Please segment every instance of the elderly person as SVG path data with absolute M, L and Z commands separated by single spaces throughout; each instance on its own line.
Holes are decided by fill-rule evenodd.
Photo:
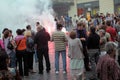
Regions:
M 100 42 L 100 56 L 101 56 L 106 54 L 105 47 L 106 41 L 107 43 L 107 38 L 105 36 L 105 30 L 101 29 L 99 30 Z
M 79 74 L 81 76 L 82 74 L 82 79 L 85 77 L 83 76 L 84 70 L 84 62 L 83 47 L 81 41 L 79 38 L 76 38 L 76 32 L 72 31 L 70 33 L 70 38 L 68 40 L 68 44 L 69 48 L 68 53 L 69 51 L 68 55 L 71 60 L 70 61 L 70 67 L 73 78 L 75 80 L 79 77 Z
M 48 52 L 49 54 L 48 41 L 50 40 L 50 36 L 48 32 L 46 32 L 45 28 L 41 27 L 43 26 L 40 27 L 41 26 L 37 27 L 37 32 L 35 36 L 34 40 L 36 47 L 38 59 L 38 62 L 39 74 L 43 74 L 44 68 L 44 67 L 43 63 L 44 65 L 43 60 L 43 56 L 45 59 L 46 65 L 46 69 L 47 73 L 49 73 L 51 69 L 49 57 L 49 56 Z
M 115 44 L 112 42 L 108 42 L 108 44 L 107 42 L 105 46 L 107 54 L 101 57 L 98 62 L 96 69 L 98 74 L 98 76 L 100 80 L 119 80 L 120 78 L 120 69 L 117 64 L 115 59 L 116 53 L 116 48 L 117 48 Z

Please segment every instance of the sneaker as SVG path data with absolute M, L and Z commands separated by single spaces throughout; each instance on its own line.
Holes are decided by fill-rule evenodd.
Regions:
M 50 70 L 46 70 L 47 73 L 50 73 Z
M 35 73 L 37 72 L 33 70 L 29 70 L 30 73 Z
M 63 71 L 63 74 L 67 73 L 65 72 L 67 71 Z
M 54 72 L 57 74 L 60 72 L 58 71 Z
M 43 75 L 43 71 L 42 71 L 40 72 L 38 73 L 42 75 Z

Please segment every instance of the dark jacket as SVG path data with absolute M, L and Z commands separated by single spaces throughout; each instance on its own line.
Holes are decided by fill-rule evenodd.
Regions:
M 49 33 L 44 30 L 40 30 L 42 31 L 37 32 L 37 34 L 36 34 L 34 39 L 34 43 L 37 44 L 37 49 L 46 48 L 48 48 L 48 41 L 50 40 L 50 36 Z
M 83 38 L 87 39 L 86 30 L 82 29 L 84 30 L 77 30 L 77 38 Z M 81 39 L 81 41 L 84 49 L 86 46 L 86 41 L 82 41 Z
M 87 48 L 90 49 L 99 49 L 100 47 L 99 48 L 100 42 L 100 36 L 96 33 L 92 34 L 91 33 L 87 40 Z

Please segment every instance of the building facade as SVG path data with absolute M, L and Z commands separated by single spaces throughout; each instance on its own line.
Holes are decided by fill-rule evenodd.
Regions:
M 87 12 L 90 12 L 92 16 L 93 15 L 97 13 L 105 13 L 103 14 L 110 13 L 115 13 L 116 12 L 120 14 L 120 0 L 74 0 L 74 5 L 77 5 L 75 6 L 71 6 L 71 8 L 69 12 L 68 12 L 70 16 L 74 16 L 76 13 L 76 15 L 85 14 L 86 16 Z M 76 12 L 74 8 L 78 8 L 76 10 Z
M 97 13 L 105 13 L 103 14 L 110 13 L 114 13 L 116 12 L 120 14 L 120 0 L 52 0 L 53 2 L 53 8 L 55 12 L 56 12 L 58 16 L 63 15 L 68 15 L 72 17 L 75 15 L 80 15 L 82 14 L 87 15 L 88 11 L 91 15 L 95 15 Z

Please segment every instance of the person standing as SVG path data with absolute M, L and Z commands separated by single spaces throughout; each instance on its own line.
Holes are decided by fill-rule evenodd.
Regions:
M 55 73 L 58 74 L 59 72 L 59 59 L 60 53 L 62 55 L 63 67 L 63 73 L 66 73 L 66 46 L 65 41 L 66 43 L 67 39 L 64 32 L 61 31 L 63 26 L 61 24 L 57 24 L 57 31 L 56 31 L 52 34 L 52 38 L 51 38 L 53 42 L 54 40 L 55 46 Z
M 86 25 L 82 22 L 81 22 L 77 24 L 77 38 L 79 38 L 81 40 L 83 48 L 84 60 L 85 67 L 86 71 L 90 71 L 89 64 L 89 59 L 87 51 L 87 46 L 86 42 L 87 40 L 87 36 L 85 26 Z
M 91 73 L 91 75 L 90 79 L 96 79 L 97 77 L 95 72 L 95 68 L 99 58 L 100 50 L 100 37 L 96 32 L 96 28 L 95 27 L 91 27 L 90 29 L 90 33 L 88 38 L 87 41 L 87 45 L 88 53 L 90 60 L 91 70 L 92 68 L 93 73 Z
M 37 32 L 34 39 L 35 44 L 37 51 L 38 60 L 39 66 L 38 65 L 39 69 L 39 74 L 43 74 L 43 68 L 44 70 L 43 63 L 43 56 L 44 56 L 46 63 L 46 69 L 47 73 L 49 73 L 51 69 L 50 66 L 49 53 L 48 55 L 49 50 L 48 45 L 48 41 L 50 40 L 50 36 L 48 32 L 45 31 L 45 28 L 42 27 L 42 30 L 41 27 L 38 26 L 37 28 Z
M 26 51 L 26 38 L 23 34 L 23 31 L 21 29 L 17 29 L 16 34 L 17 32 L 17 36 L 15 37 L 16 45 L 17 45 L 16 52 L 17 61 L 18 63 L 20 76 L 27 76 L 25 77 L 29 76 L 28 69 L 28 53 Z M 24 61 L 24 65 L 23 63 Z
M 3 41 L 6 53 L 7 53 L 10 58 L 10 62 L 9 67 L 14 68 L 16 68 L 16 55 L 14 45 L 13 48 L 9 49 L 8 46 L 10 42 L 13 46 L 12 42 L 13 43 L 15 43 L 11 35 L 12 35 L 12 31 L 8 30 L 6 30 L 3 35 Z
M 117 37 L 117 33 L 115 28 L 111 26 L 111 21 L 107 21 L 106 24 L 107 25 L 106 32 L 108 32 L 109 33 L 111 37 L 111 41 L 115 42 Z
M 70 59 L 70 65 L 71 73 L 73 77 L 74 80 L 77 80 L 81 75 L 82 77 L 81 76 L 82 80 L 85 80 L 83 79 L 84 77 L 84 60 L 83 49 L 81 41 L 79 38 L 76 38 L 76 32 L 72 31 L 71 31 L 69 36 L 71 37 L 68 39 L 68 49 L 69 47 L 68 52 L 68 56 Z
M 26 26 L 26 30 L 24 34 L 24 35 L 27 39 L 26 46 L 27 44 L 27 49 L 26 50 L 29 58 L 28 59 L 28 64 L 29 72 L 34 73 L 35 71 L 33 69 L 33 56 L 35 52 L 34 47 L 34 42 L 35 32 L 31 30 L 31 26 L 29 25 Z

